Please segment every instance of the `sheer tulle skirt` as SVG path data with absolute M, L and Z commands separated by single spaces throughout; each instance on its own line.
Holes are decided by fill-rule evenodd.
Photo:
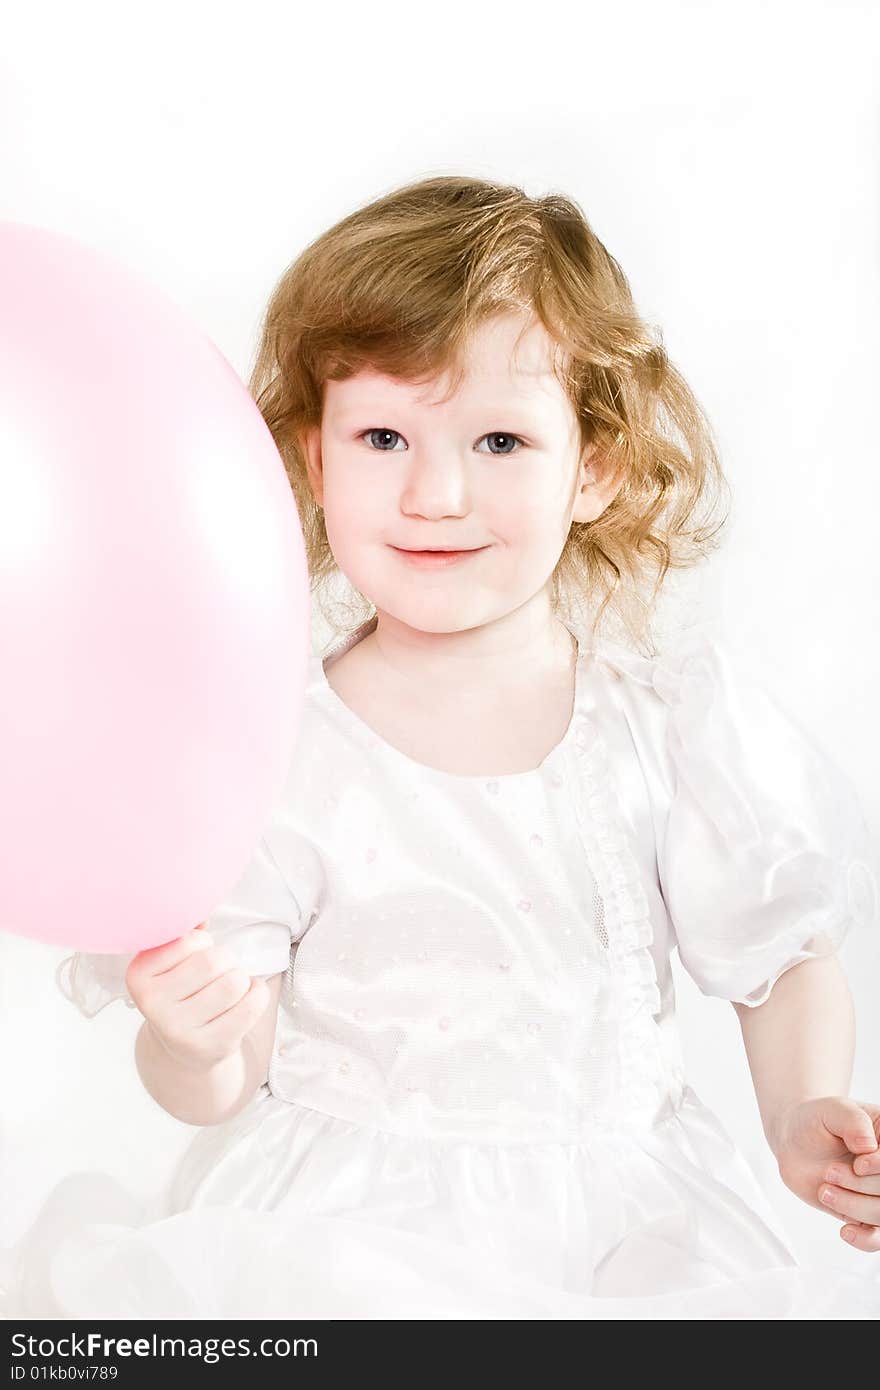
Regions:
M 105 1174 L 76 1172 L 56 1186 L 26 1234 L 0 1258 L 3 1318 L 613 1319 L 876 1319 L 880 1314 L 880 1283 L 872 1272 L 864 1277 L 798 1266 L 754 1177 L 717 1119 L 687 1087 L 681 1107 L 660 1126 L 640 1134 L 609 1132 L 574 1145 L 437 1143 L 373 1130 L 280 1100 L 264 1089 L 234 1121 L 198 1131 L 167 1190 L 154 1202 L 141 1201 Z

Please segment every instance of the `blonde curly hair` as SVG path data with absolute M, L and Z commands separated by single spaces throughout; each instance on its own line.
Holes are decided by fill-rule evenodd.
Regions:
M 298 507 L 313 593 L 331 629 L 346 632 L 376 613 L 371 601 L 349 586 L 349 598 L 330 597 L 331 579 L 339 574 L 306 472 L 301 435 L 321 423 L 324 382 L 345 379 L 365 367 L 417 384 L 450 372 L 458 383 L 471 329 L 500 312 L 531 311 L 557 345 L 557 374 L 577 414 L 582 449 L 595 444 L 613 474 L 622 470 L 623 484 L 599 518 L 573 523 L 552 577 L 552 608 L 577 627 L 586 613 L 594 639 L 611 619 L 635 645 L 653 656 L 653 615 L 667 572 L 693 567 L 712 551 L 729 513 L 715 514 L 728 489 L 707 417 L 662 346 L 662 334 L 639 317 L 624 272 L 590 227 L 578 203 L 557 193 L 533 198 L 518 187 L 455 175 L 426 178 L 393 190 L 351 213 L 319 236 L 285 269 L 268 299 L 249 388 L 283 460 Z

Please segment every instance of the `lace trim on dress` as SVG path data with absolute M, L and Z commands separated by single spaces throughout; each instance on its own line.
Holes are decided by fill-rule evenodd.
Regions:
M 665 1089 L 658 1028 L 654 1016 L 660 1012 L 662 1004 L 652 952 L 653 928 L 640 870 L 624 826 L 606 742 L 597 719 L 582 711 L 578 713 L 574 741 L 577 764 L 571 791 L 581 839 L 603 903 L 614 996 L 611 1012 L 619 1025 L 620 1093 L 616 1099 L 622 1114 L 596 1117 L 614 1123 L 635 1107 L 654 1104 Z

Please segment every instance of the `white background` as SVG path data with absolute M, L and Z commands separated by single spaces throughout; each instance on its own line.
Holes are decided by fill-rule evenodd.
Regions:
M 740 649 L 781 701 L 808 726 L 851 776 L 875 835 L 880 829 L 876 711 L 878 684 L 878 452 L 875 439 L 878 366 L 878 7 L 872 3 L 624 3 L 563 7 L 451 0 L 425 8 L 404 4 L 303 6 L 259 0 L 237 7 L 187 3 L 31 3 L 6 9 L 0 65 L 0 217 L 51 227 L 116 256 L 146 275 L 189 313 L 247 379 L 262 305 L 280 273 L 311 238 L 354 207 L 405 181 L 438 173 L 467 173 L 571 195 L 626 271 L 637 301 L 710 414 L 735 498 L 724 551 L 712 564 L 708 587 Z M 118 1004 L 87 1022 L 54 989 L 58 948 L 0 936 L 0 1062 L 2 1077 L 0 1244 L 18 1237 L 57 1178 L 73 1168 L 103 1167 L 137 1188 L 158 1189 L 195 1131 L 166 1116 L 141 1089 L 131 1055 L 140 1016 Z M 702 997 L 675 961 L 690 1083 L 726 1124 L 756 1170 L 802 1259 L 860 1271 L 880 1260 L 845 1248 L 835 1219 L 806 1207 L 783 1187 L 764 1143 L 736 1017 L 728 1004 Z M 880 1102 L 880 947 L 875 932 L 853 932 L 843 951 L 860 1022 L 853 1096 Z

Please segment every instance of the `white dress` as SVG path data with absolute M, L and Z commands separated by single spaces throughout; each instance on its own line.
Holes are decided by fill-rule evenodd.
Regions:
M 704 993 L 759 1005 L 787 967 L 837 948 L 852 921 L 878 923 L 877 870 L 861 811 L 843 774 L 761 687 L 734 677 L 726 648 L 697 627 L 684 633 L 672 653 L 650 661 L 610 642 L 578 653 L 574 714 L 563 738 L 536 770 L 493 777 L 446 774 L 416 762 L 378 737 L 330 688 L 320 657 L 312 658 L 299 742 L 283 794 L 238 885 L 206 923 L 253 975 L 286 971 L 268 1083 L 232 1121 L 198 1129 L 159 1205 L 146 1206 L 103 1173 L 73 1174 L 57 1186 L 27 1233 L 1 1262 L 4 1316 L 80 1318 L 873 1318 L 880 1315 L 880 1270 L 858 1276 L 799 1266 L 750 1168 L 683 1076 L 669 960 L 672 945 Z M 88 1016 L 126 994 L 123 976 L 130 957 L 73 954 L 59 966 L 61 989 Z M 348 646 L 372 629 L 374 618 L 341 645 Z

